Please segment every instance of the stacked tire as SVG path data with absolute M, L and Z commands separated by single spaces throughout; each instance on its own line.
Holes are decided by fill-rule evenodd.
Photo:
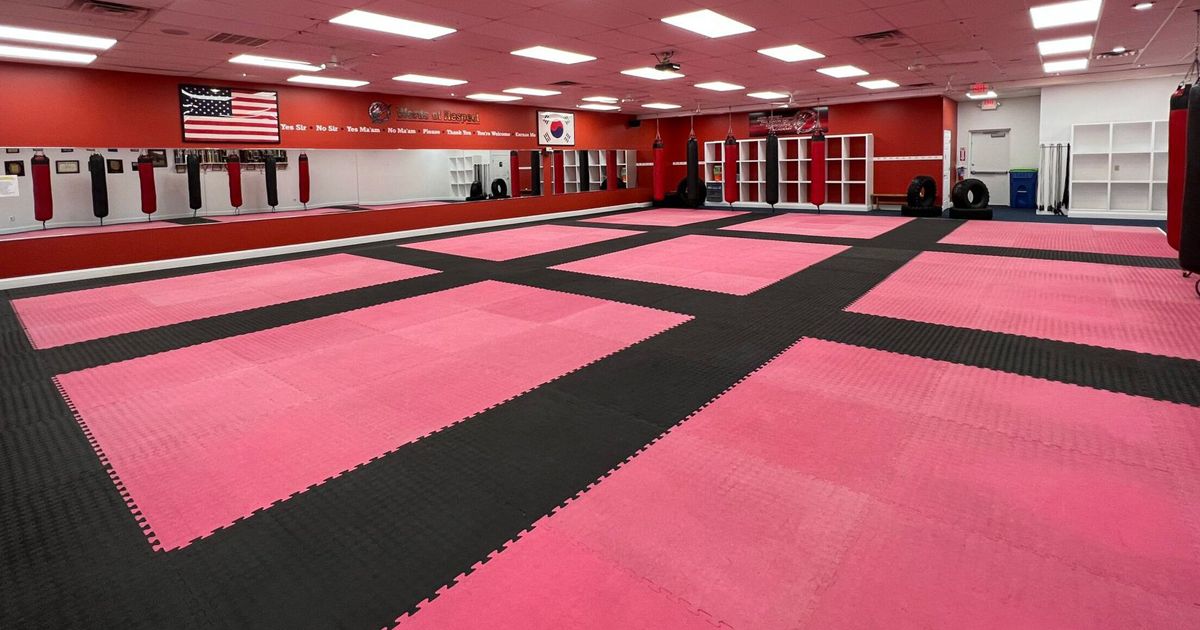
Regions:
M 951 192 L 951 199 L 953 206 L 949 212 L 949 218 L 975 220 L 992 220 L 993 212 L 989 205 L 990 201 L 990 196 L 987 186 L 981 181 L 977 179 L 965 179 L 955 184 Z
M 906 192 L 906 202 L 901 208 L 901 216 L 914 217 L 940 217 L 942 213 L 941 207 L 936 204 L 937 188 L 935 180 L 928 176 L 921 175 L 913 178 Z

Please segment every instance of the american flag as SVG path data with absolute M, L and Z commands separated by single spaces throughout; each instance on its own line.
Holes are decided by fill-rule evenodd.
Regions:
M 268 143 L 280 143 L 278 97 L 275 91 L 249 91 L 223 88 L 183 85 L 179 89 L 185 141 Z

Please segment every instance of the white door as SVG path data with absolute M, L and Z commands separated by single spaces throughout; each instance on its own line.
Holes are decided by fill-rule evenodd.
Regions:
M 1010 129 L 992 129 L 990 130 L 970 130 L 968 177 L 979 179 L 988 187 L 992 205 L 1009 205 L 1009 190 L 1008 173 L 1011 166 L 1010 157 Z

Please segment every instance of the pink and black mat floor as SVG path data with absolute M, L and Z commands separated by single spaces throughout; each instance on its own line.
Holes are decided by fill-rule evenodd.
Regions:
M 1051 235 L 1034 224 L 963 224 L 955 221 L 649 211 L 361 246 L 334 251 L 9 291 L 0 305 L 0 627 L 495 628 L 1200 628 L 1200 303 L 1149 232 L 1060 225 Z

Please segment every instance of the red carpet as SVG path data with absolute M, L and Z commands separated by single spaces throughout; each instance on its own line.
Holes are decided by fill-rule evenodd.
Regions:
M 152 544 L 171 551 L 400 447 L 689 319 L 683 315 L 551 291 L 489 281 L 58 376 L 59 384 L 136 510 L 147 519 Z
M 840 215 L 820 215 L 801 213 L 785 213 L 771 217 L 724 228 L 724 230 L 829 237 L 867 239 L 876 237 L 913 220 L 909 218 L 874 216 Z
M 1195 408 L 972 367 L 805 339 L 561 509 L 400 622 L 400 628 L 488 628 L 522 630 L 561 628 L 1035 628 L 1192 628 L 1200 626 L 1200 566 L 1193 561 L 1200 542 L 1196 444 L 1200 422 Z
M 406 244 L 405 247 L 454 255 L 497 261 L 504 261 L 628 236 L 638 232 L 621 230 L 551 225 L 537 225 Z
M 436 273 L 422 268 L 345 254 L 333 255 L 251 266 L 232 269 L 13 300 L 13 306 L 35 348 L 47 348 L 188 321 Z
M 849 311 L 897 318 L 1200 360 L 1200 339 L 1195 326 L 1200 315 L 1195 294 L 1174 270 L 1067 261 L 1056 261 L 934 252 L 924 252 L 851 306 Z
M 606 277 L 640 281 L 740 295 L 748 295 L 847 249 L 843 246 L 692 235 L 556 266 L 555 269 Z
M 748 214 L 748 212 L 740 211 L 710 210 L 689 210 L 681 209 L 661 208 L 634 212 L 616 214 L 602 217 L 583 219 L 587 222 L 594 223 L 651 226 L 664 227 L 676 227 Z
M 1156 228 L 1131 226 L 1079 225 L 1007 221 L 1003 222 L 971 221 L 960 227 L 939 242 L 947 244 L 985 246 L 1156 257 L 1177 258 L 1177 253 L 1168 244 L 1165 234 Z

